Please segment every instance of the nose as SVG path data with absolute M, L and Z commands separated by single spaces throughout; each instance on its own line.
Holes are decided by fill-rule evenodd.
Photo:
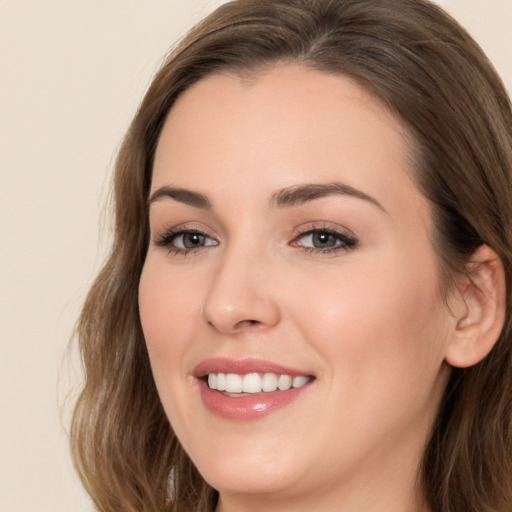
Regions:
M 203 317 L 205 322 L 218 332 L 224 334 L 236 334 L 247 331 L 265 330 L 273 327 L 280 322 L 280 310 L 276 300 L 275 287 L 270 270 L 270 262 L 262 254 L 258 257 L 248 255 L 243 251 L 233 251 L 230 255 L 226 255 L 217 268 L 207 293 L 203 307 Z

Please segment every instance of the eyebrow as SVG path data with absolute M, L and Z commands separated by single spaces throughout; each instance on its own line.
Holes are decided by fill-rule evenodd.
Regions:
M 366 201 L 382 210 L 386 212 L 383 206 L 373 197 L 361 191 L 343 183 L 337 182 L 331 182 L 321 184 L 315 183 L 294 185 L 280 190 L 273 194 L 270 201 L 270 206 L 281 208 L 297 206 L 325 197 L 336 195 L 340 195 L 349 196 Z M 176 201 L 198 208 L 207 210 L 212 209 L 212 204 L 206 195 L 187 189 L 164 186 L 157 189 L 150 197 L 147 204 L 149 205 L 164 198 L 170 198 Z
M 170 198 L 176 201 L 201 209 L 211 209 L 212 205 L 207 197 L 200 193 L 186 189 L 164 186 L 157 189 L 149 198 L 148 205 L 149 205 L 164 198 Z
M 300 184 L 285 188 L 277 192 L 272 196 L 271 205 L 278 207 L 286 207 L 297 206 L 318 199 L 334 195 L 342 195 L 349 196 L 366 201 L 386 212 L 383 206 L 373 197 L 361 191 L 343 183 L 336 182 L 318 184 L 314 183 L 308 184 Z

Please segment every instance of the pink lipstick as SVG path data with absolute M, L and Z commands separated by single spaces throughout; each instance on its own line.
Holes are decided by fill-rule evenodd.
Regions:
M 216 415 L 226 419 L 237 420 L 251 420 L 263 417 L 280 408 L 285 406 L 299 398 L 315 379 L 310 372 L 280 365 L 267 361 L 256 359 L 237 360 L 224 358 L 216 358 L 203 361 L 195 369 L 193 373 L 197 380 L 201 398 L 206 408 Z

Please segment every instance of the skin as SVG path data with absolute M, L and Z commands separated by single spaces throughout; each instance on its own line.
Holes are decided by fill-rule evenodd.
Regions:
M 155 379 L 165 411 L 181 443 L 206 480 L 221 493 L 218 511 L 399 511 L 428 510 L 416 480 L 428 435 L 450 372 L 444 356 L 456 329 L 456 319 L 446 308 L 440 294 L 437 260 L 431 241 L 432 227 L 428 204 L 411 180 L 410 146 L 405 128 L 380 102 L 350 80 L 294 65 L 279 65 L 246 80 L 234 75 L 215 75 L 203 79 L 181 95 L 166 120 L 156 151 L 151 194 L 166 186 L 199 192 L 208 198 L 211 208 L 197 207 L 166 196 L 150 203 L 151 240 L 140 282 L 140 314 Z M 296 401 L 259 420 L 233 421 L 215 416 L 202 405 L 193 371 L 197 364 L 210 357 L 260 358 L 301 370 L 316 377 Z M 374 201 L 345 194 L 333 194 L 300 204 L 277 207 L 271 199 L 281 189 L 307 183 L 318 184 L 340 182 L 371 197 Z M 313 245 L 306 233 L 312 229 L 341 231 L 358 240 L 356 246 L 328 252 Z M 208 244 L 185 253 L 174 251 L 184 239 L 176 236 L 166 247 L 157 244 L 169 229 L 200 231 Z

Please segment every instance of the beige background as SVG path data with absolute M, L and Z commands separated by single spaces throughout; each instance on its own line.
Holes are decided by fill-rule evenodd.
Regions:
M 58 407 L 77 377 L 63 357 L 82 301 L 108 241 L 108 222 L 99 228 L 108 185 L 108 178 L 117 146 L 154 71 L 167 49 L 192 23 L 223 0 L 110 1 L 36 0 L 0 0 L 0 250 L 0 511 L 5 512 L 64 512 L 92 510 L 72 471 Z M 512 0 L 445 0 L 440 2 L 480 41 L 512 92 L 512 39 L 508 30 L 512 23 Z

